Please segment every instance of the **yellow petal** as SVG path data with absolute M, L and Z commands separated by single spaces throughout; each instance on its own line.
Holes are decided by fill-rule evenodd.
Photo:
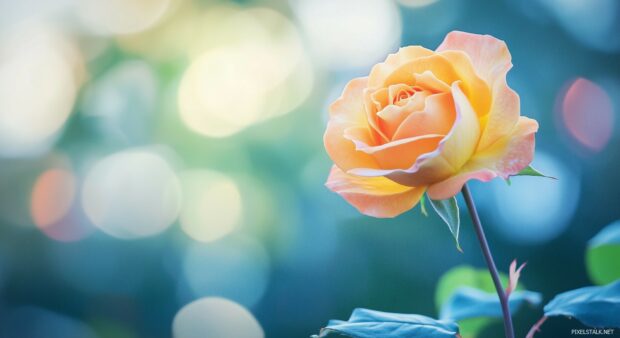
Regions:
M 492 100 L 488 115 L 484 117 L 485 124 L 477 151 L 484 150 L 513 129 L 520 115 L 519 100 L 518 95 L 506 85 L 506 75 L 512 66 L 511 56 L 505 42 L 488 35 L 481 35 L 454 31 L 448 34 L 436 51 L 440 52 L 451 50 L 457 50 L 465 52 L 471 60 L 476 72 L 492 89 Z
M 402 65 L 418 58 L 433 55 L 435 52 L 420 46 L 407 46 L 399 49 L 398 53 L 390 54 L 385 61 L 374 66 L 371 71 L 369 77 L 369 87 L 374 88 L 378 88 L 383 87 L 384 80 L 392 74 L 395 70 L 399 69 Z
M 535 143 L 535 134 L 538 128 L 538 123 L 534 120 L 522 116 L 513 130 L 507 135 L 483 152 L 477 154 L 455 175 L 441 182 L 436 183 L 430 186 L 428 192 L 430 198 L 437 199 L 444 199 L 453 196 L 459 192 L 467 181 L 471 179 L 475 179 L 486 182 L 498 176 L 505 179 L 512 175 L 516 174 L 530 164 L 533 158 Z
M 473 155 L 477 145 L 480 135 L 478 119 L 471 105 L 459 86 L 458 82 L 452 84 L 452 94 L 456 111 L 456 119 L 448 135 L 440 142 L 438 147 L 435 151 L 419 156 L 414 166 L 404 171 L 397 171 L 387 174 L 387 177 L 401 184 L 412 186 L 426 185 L 443 180 L 457 173 L 465 163 L 467 163 Z
M 414 207 L 418 202 L 424 193 L 426 187 L 409 187 L 400 185 L 384 177 L 361 177 L 350 175 L 345 173 L 334 165 L 325 185 L 331 190 L 337 193 L 362 213 L 369 216 L 382 218 L 398 216 Z
M 459 79 L 458 75 L 449 60 L 443 56 L 438 54 L 433 54 L 433 55 L 417 58 L 401 65 L 397 68 L 389 75 L 383 79 L 383 82 L 375 83 L 370 84 L 370 77 L 369 80 L 369 86 L 373 86 L 386 87 L 395 84 L 415 84 L 415 74 L 421 74 L 427 71 L 431 72 L 440 80 L 448 84 L 451 84 Z
M 520 115 L 520 100 L 518 94 L 506 84 L 505 78 L 496 81 L 493 88 L 493 100 L 491 106 L 490 112 L 487 117 L 485 127 L 482 133 L 480 142 L 478 146 L 478 151 L 483 151 L 510 132 L 515 127 Z
M 414 74 L 415 85 L 434 93 L 446 92 L 450 92 L 450 86 L 446 83 L 436 77 L 432 72 L 428 71 L 424 71 L 423 73 L 419 74 Z
M 479 117 L 483 116 L 489 113 L 489 111 L 491 100 L 491 92 L 490 88 L 485 81 L 478 76 L 475 71 L 470 58 L 465 52 L 451 50 L 442 52 L 440 54 L 448 59 L 453 66 L 462 82 L 463 86 L 463 91 L 468 98 L 474 110 Z

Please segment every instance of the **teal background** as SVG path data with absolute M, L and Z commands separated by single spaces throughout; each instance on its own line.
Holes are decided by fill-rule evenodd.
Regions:
M 75 27 L 65 7 L 47 14 L 67 30 L 83 54 L 95 43 L 102 46 L 84 65 L 85 79 L 63 127 L 45 149 L 32 153 L 3 154 L 0 158 L 0 337 L 67 337 L 83 331 L 94 337 L 171 337 L 174 315 L 189 302 L 207 296 L 221 296 L 241 304 L 257 319 L 268 337 L 309 337 L 333 318 L 346 319 L 354 307 L 438 316 L 433 297 L 438 279 L 449 269 L 460 264 L 485 267 L 471 225 L 462 206 L 461 246 L 465 252 L 458 252 L 448 229 L 435 214 L 425 218 L 417 208 L 394 219 L 375 219 L 358 214 L 351 206 L 323 186 L 331 165 L 322 145 L 327 105 L 338 96 L 347 80 L 367 73 L 382 57 L 355 65 L 332 64 L 316 54 L 293 1 L 234 1 L 239 10 L 263 6 L 282 14 L 298 32 L 314 80 L 304 100 L 286 114 L 260 120 L 226 137 L 213 137 L 193 131 L 180 117 L 177 99 L 179 84 L 193 57 L 180 53 L 161 57 L 123 41 L 123 36 L 93 34 Z M 570 0 L 563 6 L 557 1 L 470 1 L 440 0 L 420 7 L 394 2 L 399 28 L 396 44 L 383 51 L 368 50 L 368 54 L 394 52 L 397 46 L 420 45 L 434 49 L 451 30 L 494 35 L 508 43 L 514 66 L 507 81 L 521 96 L 522 114 L 540 121 L 534 166 L 559 181 L 530 177 L 513 178 L 510 188 L 502 181 L 470 183 L 499 269 L 506 272 L 512 259 L 529 262 L 520 279 L 529 290 L 542 292 L 545 303 L 557 293 L 592 284 L 585 265 L 586 242 L 604 227 L 620 218 L 620 176 L 616 173 L 620 162 L 617 114 L 620 95 L 620 43 L 616 34 L 620 25 L 620 3 Z M 176 175 L 188 170 L 210 170 L 228 175 L 238 186 L 242 203 L 241 218 L 231 232 L 211 242 L 200 242 L 184 232 L 177 217 L 160 233 L 133 239 L 123 239 L 100 230 L 80 206 L 81 192 L 92 164 L 110 155 L 131 149 L 156 149 L 168 162 Z M 32 216 L 32 192 L 38 177 L 49 169 L 69 167 L 75 178 L 77 198 L 61 222 L 73 222 L 88 231 L 74 240 L 57 240 L 38 229 Z M 604 122 L 584 127 L 589 136 L 598 141 L 606 127 L 612 132 L 597 150 L 583 144 L 568 127 L 561 106 L 567 89 L 577 77 L 593 82 L 611 104 L 609 109 L 594 106 L 587 120 Z M 90 111 L 103 104 L 88 94 L 121 64 L 138 60 L 152 72 L 148 83 L 132 82 L 118 94 L 125 106 L 115 118 L 93 116 Z M 537 337 L 569 336 L 570 329 L 583 327 L 576 321 L 552 317 Z M 522 311 L 515 315 L 516 336 L 522 336 L 542 314 L 542 308 Z M 0 31 L 8 33 L 14 23 L 46 6 L 34 0 L 19 16 L 1 19 Z M 340 26 L 334 35 L 355 37 L 373 17 L 362 17 L 361 24 Z M 195 0 L 196 11 L 206 11 L 231 3 Z M 478 337 L 498 337 L 503 327 L 497 321 Z M 0 18 L 17 4 L 0 2 Z M 146 38 L 146 44 L 164 44 L 154 35 Z M 285 95 L 294 95 L 301 86 L 293 83 Z M 203 251 L 189 264 L 190 250 Z M 179 31 L 179 41 L 193 33 Z M 115 82 L 111 79 L 111 88 L 124 88 Z

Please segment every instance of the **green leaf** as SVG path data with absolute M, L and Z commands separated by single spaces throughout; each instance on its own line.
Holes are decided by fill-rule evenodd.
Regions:
M 589 241 L 586 256 L 586 266 L 591 280 L 598 285 L 604 285 L 614 281 L 620 279 L 620 264 L 617 263 L 620 258 L 620 220 L 606 227 Z
M 426 207 L 426 196 L 425 194 L 421 196 L 420 202 L 420 206 L 422 214 L 426 217 L 428 217 L 428 213 Z
M 620 280 L 605 286 L 591 286 L 565 292 L 558 295 L 547 304 L 544 308 L 544 312 L 546 317 L 557 316 L 563 316 L 576 318 L 585 325 L 600 328 L 606 328 L 613 327 L 620 328 L 620 291 Z
M 318 336 L 312 336 L 315 338 L 334 338 L 338 337 L 357 338 L 376 337 L 389 338 L 414 337 L 435 338 L 447 338 L 458 337 L 459 330 L 458 326 L 455 322 L 448 320 L 438 320 L 425 316 L 413 314 L 403 314 L 382 312 L 365 309 L 355 309 L 350 317 L 348 321 L 333 320 L 328 323 L 327 327 L 323 328 Z
M 457 250 L 463 252 L 460 246 L 458 238 L 459 236 L 460 223 L 460 219 L 459 210 L 457 202 L 456 197 L 453 197 L 448 199 L 442 200 L 437 200 L 429 199 L 434 210 L 447 225 L 455 240 Z
M 467 265 L 461 265 L 453 268 L 446 272 L 440 279 L 437 285 L 435 296 L 435 302 L 438 310 L 442 305 L 459 287 L 466 286 L 478 289 L 487 292 L 494 292 L 495 290 L 494 284 L 491 276 L 486 269 L 477 269 Z M 500 280 L 504 285 L 508 283 L 509 277 L 505 274 L 500 272 Z
M 545 175 L 540 172 L 536 169 L 531 166 L 528 166 L 522 170 L 518 173 L 511 176 L 532 176 L 543 177 L 552 179 L 556 180 L 557 178 L 550 176 Z
M 483 291 L 491 293 L 496 292 L 493 281 L 489 272 L 485 269 L 476 269 L 470 266 L 462 265 L 453 268 L 446 272 L 440 279 L 437 285 L 435 296 L 436 307 L 439 311 L 442 307 L 459 288 L 464 287 L 471 287 Z M 495 318 L 481 317 L 459 320 L 458 323 L 462 338 L 468 338 L 475 337 L 478 333 L 491 324 L 499 320 Z M 508 283 L 509 279 L 507 275 L 500 273 L 500 280 L 504 286 Z M 522 285 L 518 285 L 517 290 L 522 289 Z

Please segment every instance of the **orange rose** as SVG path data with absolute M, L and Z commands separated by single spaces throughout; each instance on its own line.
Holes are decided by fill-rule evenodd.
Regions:
M 534 137 L 539 125 L 535 120 L 520 116 L 519 96 L 506 84 L 506 75 L 512 65 L 510 54 L 504 42 L 488 35 L 479 35 L 455 31 L 448 34 L 442 44 L 434 51 L 418 46 L 405 47 L 372 68 L 369 76 L 354 79 L 348 83 L 341 97 L 330 106 L 330 117 L 324 139 L 326 149 L 334 164 L 326 184 L 328 188 L 342 196 L 362 213 L 376 217 L 394 217 L 414 207 L 425 192 L 433 199 L 445 199 L 456 195 L 469 179 L 488 181 L 496 177 L 508 178 L 525 168 L 532 161 L 534 149 Z

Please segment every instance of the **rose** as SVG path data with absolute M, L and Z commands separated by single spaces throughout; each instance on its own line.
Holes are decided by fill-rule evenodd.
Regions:
M 539 126 L 535 120 L 520 116 L 519 96 L 506 84 L 506 74 L 512 66 L 510 54 L 504 42 L 488 35 L 479 35 L 455 31 L 448 34 L 436 51 L 417 46 L 405 47 L 373 67 L 368 77 L 356 78 L 349 82 L 341 96 L 330 107 L 330 117 L 324 139 L 326 149 L 334 164 L 325 186 L 343 197 L 363 214 L 378 217 L 394 217 L 414 207 L 425 192 L 432 199 L 445 199 L 456 195 L 468 180 L 475 179 L 486 182 L 496 177 L 508 178 L 525 168 L 532 161 L 534 149 L 534 136 Z

